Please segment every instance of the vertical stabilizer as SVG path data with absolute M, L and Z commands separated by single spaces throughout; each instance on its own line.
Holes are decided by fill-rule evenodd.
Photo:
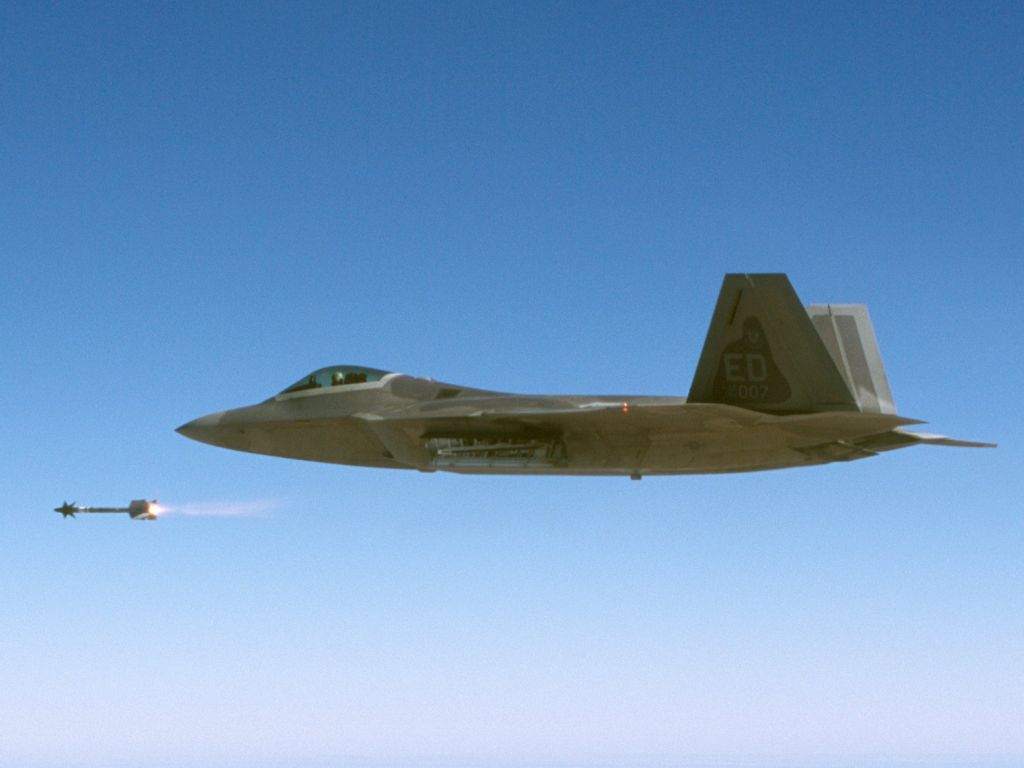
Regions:
M 867 308 L 863 305 L 834 305 L 810 305 L 807 310 L 817 331 L 850 390 L 856 398 L 859 410 L 870 413 L 896 414 L 896 410 Z
M 858 410 L 858 404 L 785 274 L 730 274 L 725 277 L 688 398 L 688 402 L 721 403 L 768 413 L 799 413 Z

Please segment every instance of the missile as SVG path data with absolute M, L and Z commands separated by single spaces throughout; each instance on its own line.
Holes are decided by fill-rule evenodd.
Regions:
M 73 517 L 79 513 L 127 513 L 132 520 L 153 520 L 157 519 L 159 508 L 156 500 L 137 499 L 131 501 L 128 507 L 121 508 L 109 507 L 79 507 L 75 502 L 69 503 L 65 501 L 61 506 L 54 508 L 54 511 L 62 514 L 64 518 Z

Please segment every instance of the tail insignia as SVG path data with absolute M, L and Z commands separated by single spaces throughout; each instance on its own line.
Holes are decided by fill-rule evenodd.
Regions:
M 754 316 L 747 316 L 741 324 L 741 336 L 725 345 L 719 361 L 712 389 L 714 399 L 719 402 L 769 404 L 786 402 L 791 397 L 791 387 L 774 360 L 770 345 L 760 320 Z

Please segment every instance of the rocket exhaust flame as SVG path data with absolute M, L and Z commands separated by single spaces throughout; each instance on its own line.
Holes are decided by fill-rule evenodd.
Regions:
M 176 505 L 161 505 L 158 511 L 161 517 L 175 516 L 190 517 L 241 518 L 265 517 L 277 505 L 271 502 L 263 501 L 237 502 L 226 501 L 224 502 L 206 502 L 188 503 Z

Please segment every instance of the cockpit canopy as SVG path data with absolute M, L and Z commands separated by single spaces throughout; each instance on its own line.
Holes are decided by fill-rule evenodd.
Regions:
M 388 371 L 358 366 L 344 365 L 323 368 L 305 376 L 294 384 L 283 390 L 280 394 L 285 394 L 315 389 L 341 386 L 378 381 L 389 373 Z

